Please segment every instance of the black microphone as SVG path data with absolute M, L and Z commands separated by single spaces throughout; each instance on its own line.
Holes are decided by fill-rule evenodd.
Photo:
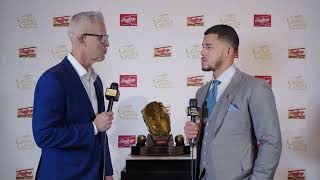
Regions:
M 110 88 L 107 88 L 105 93 L 105 97 L 109 102 L 108 106 L 107 111 L 108 112 L 112 111 L 113 103 L 114 101 L 118 101 L 119 99 L 120 93 L 118 89 L 118 84 L 114 82 L 112 84 L 111 82 Z M 105 179 L 105 154 L 106 150 L 105 145 L 104 145 L 102 149 L 102 167 L 101 165 L 102 171 L 101 169 L 102 173 L 101 178 L 103 180 Z M 104 132 L 104 135 L 102 137 L 102 144 L 107 144 L 106 143 L 106 132 Z
M 196 117 L 199 116 L 200 116 L 199 109 L 197 106 L 197 100 L 195 99 L 190 99 L 189 102 L 188 112 L 188 116 L 190 116 L 192 122 L 196 122 Z M 191 179 L 194 180 L 198 178 L 196 178 L 197 172 L 197 157 L 194 161 L 194 151 L 193 149 L 195 145 L 194 139 L 188 142 L 190 142 L 191 150 L 191 159 L 192 157 L 191 164 Z
M 118 89 L 118 84 L 114 82 L 112 84 L 111 82 L 110 88 L 107 88 L 105 94 L 106 99 L 109 101 L 108 108 L 107 107 L 107 112 L 110 112 L 112 110 L 113 102 L 116 101 L 116 103 L 119 99 L 120 93 Z
M 190 99 L 189 102 L 188 112 L 188 116 L 192 117 L 191 118 L 191 121 L 195 122 L 196 120 L 196 116 L 199 116 L 199 108 L 197 106 L 197 100 L 195 99 Z
M 191 118 L 191 121 L 194 122 L 196 122 L 196 117 L 199 116 L 199 108 L 197 106 L 197 100 L 195 99 L 190 99 L 189 102 L 188 112 L 188 116 L 192 117 Z M 192 139 L 191 143 L 191 147 L 195 146 L 194 145 L 194 139 Z

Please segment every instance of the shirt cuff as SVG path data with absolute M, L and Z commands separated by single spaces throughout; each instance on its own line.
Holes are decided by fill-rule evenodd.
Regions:
M 94 122 L 92 122 L 94 129 L 94 135 L 97 135 L 98 133 L 98 131 L 96 125 L 95 126 Z

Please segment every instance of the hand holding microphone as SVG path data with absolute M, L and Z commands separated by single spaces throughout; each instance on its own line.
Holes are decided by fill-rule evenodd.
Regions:
M 119 100 L 120 93 L 118 89 L 118 84 L 113 82 L 110 87 L 111 88 L 107 88 L 106 91 L 105 96 L 108 101 L 109 99 L 109 102 L 108 107 L 106 112 L 103 112 L 99 114 L 98 113 L 94 122 L 97 128 L 98 132 L 102 132 L 107 130 L 111 128 L 113 117 L 112 106 L 113 108 L 113 102 Z
M 197 105 L 197 100 L 195 99 L 190 99 L 189 102 L 188 112 L 188 116 L 192 117 L 191 118 L 191 121 L 186 122 L 185 126 L 184 127 L 184 132 L 187 139 L 196 139 L 198 135 L 199 129 L 199 121 L 196 120 L 196 117 L 199 116 L 199 111 Z
M 113 112 L 103 112 L 101 113 L 96 115 L 96 117 L 94 121 L 95 124 L 98 131 L 98 132 L 102 132 L 107 130 L 111 128 L 113 117 Z

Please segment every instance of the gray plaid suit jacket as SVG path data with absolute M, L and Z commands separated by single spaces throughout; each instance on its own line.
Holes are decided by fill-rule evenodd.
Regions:
M 205 176 L 201 179 L 210 180 L 272 180 L 279 161 L 282 147 L 281 134 L 274 96 L 270 86 L 264 81 L 246 74 L 237 69 L 230 83 L 218 100 L 213 111 L 209 117 L 204 119 L 204 123 L 207 122 L 204 129 L 204 136 L 202 141 L 202 145 L 200 167 L 200 174 L 205 168 Z M 196 96 L 200 108 L 204 102 L 210 83 L 207 83 L 197 91 Z M 257 140 L 259 145 L 258 149 Z

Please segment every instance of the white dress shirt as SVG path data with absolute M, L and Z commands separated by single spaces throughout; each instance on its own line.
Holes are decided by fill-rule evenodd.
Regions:
M 217 102 L 224 91 L 231 81 L 232 78 L 236 71 L 236 67 L 233 63 L 229 68 L 220 75 L 220 76 L 216 79 L 220 81 L 220 84 L 218 85 L 217 94 Z
M 80 78 L 83 85 L 89 98 L 93 108 L 95 114 L 99 113 L 98 112 L 98 105 L 96 93 L 94 85 L 94 81 L 96 80 L 97 76 L 97 75 L 92 67 L 89 68 L 88 71 L 75 59 L 71 53 L 70 52 L 67 56 L 67 58 L 72 65 L 75 70 Z M 92 121 L 94 128 L 94 134 L 96 135 L 98 132 L 96 127 L 94 123 Z

